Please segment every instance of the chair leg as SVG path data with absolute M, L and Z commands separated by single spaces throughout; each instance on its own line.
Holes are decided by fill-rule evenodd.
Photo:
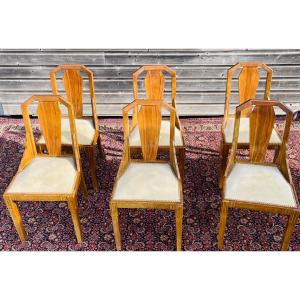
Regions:
M 105 160 L 106 159 L 106 155 L 103 147 L 101 142 L 100 133 L 99 134 L 97 141 L 98 148 L 100 153 L 100 157 Z
M 220 173 L 219 182 L 219 186 L 222 190 L 223 184 L 223 180 L 226 168 L 228 155 L 229 153 L 230 146 L 225 144 L 222 140 L 221 148 L 220 153 L 221 151 L 221 164 Z
M 222 202 L 220 216 L 219 232 L 218 235 L 218 248 L 221 249 L 223 245 L 224 236 L 227 219 L 228 209 L 228 205 L 223 200 Z
M 17 204 L 13 201 L 6 198 L 7 199 L 4 199 L 6 205 L 9 211 L 10 215 L 12 219 L 17 232 L 21 241 L 25 241 L 27 239 L 27 235 L 23 225 L 22 222 L 21 216 L 18 209 Z
M 296 224 L 298 219 L 298 215 L 294 213 L 293 214 L 289 216 L 289 218 L 286 230 L 284 236 L 281 249 L 283 251 L 287 251 L 288 249 L 290 240 Z
M 185 148 L 178 148 L 179 150 L 179 170 L 182 182 L 183 185 L 184 179 L 184 175 L 185 159 Z
M 176 243 L 177 251 L 181 251 L 182 245 L 182 231 L 183 213 L 183 206 L 181 205 L 179 206 L 177 206 L 175 211 L 176 219 Z
M 92 180 L 93 188 L 96 193 L 98 190 L 98 186 L 96 174 L 96 158 L 95 147 L 93 146 L 91 147 L 87 147 L 88 154 L 89 160 L 89 167 Z
M 82 165 L 80 162 L 81 166 L 81 177 L 80 186 L 82 190 L 83 194 L 85 198 L 88 198 L 88 192 L 84 177 L 83 168 L 82 169 Z
M 42 154 L 43 153 L 43 149 L 41 148 L 43 148 L 41 144 L 37 144 L 36 146 L 37 152 L 38 153 Z
M 76 236 L 78 244 L 82 242 L 82 238 L 80 222 L 79 218 L 78 209 L 77 199 L 75 198 L 72 199 L 68 201 L 68 205 L 71 215 L 73 223 Z
M 275 152 L 273 162 L 275 163 L 278 157 L 280 148 L 278 145 L 275 149 Z
M 110 206 L 111 215 L 112 219 L 113 229 L 115 240 L 116 248 L 119 252 L 121 249 L 121 242 L 120 229 L 119 225 L 118 210 L 117 205 L 113 203 L 111 203 Z

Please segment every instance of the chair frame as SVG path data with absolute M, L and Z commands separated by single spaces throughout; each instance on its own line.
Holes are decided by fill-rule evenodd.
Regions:
M 117 174 L 110 201 L 110 207 L 116 246 L 116 250 L 121 250 L 121 240 L 118 216 L 118 209 L 123 208 L 163 209 L 166 210 L 174 210 L 176 218 L 176 246 L 178 251 L 181 251 L 182 239 L 183 198 L 182 191 L 182 185 L 181 176 L 178 167 L 174 142 L 174 136 L 176 112 L 174 108 L 166 102 L 158 100 L 135 100 L 123 108 L 124 146 L 124 150 L 122 160 Z M 180 200 L 179 202 L 164 201 L 138 200 L 113 200 L 116 186 L 118 181 L 125 171 L 130 162 L 153 163 L 169 163 L 174 173 L 178 180 Z M 158 107 L 167 109 L 170 113 L 170 135 L 169 160 L 157 160 L 159 132 L 155 137 L 152 134 L 152 138 L 156 139 L 156 144 L 152 150 L 146 149 L 149 144 L 147 140 L 142 141 L 142 147 L 143 159 L 131 159 L 131 152 L 132 149 L 129 143 L 129 135 L 130 129 L 128 115 L 129 111 L 137 111 L 136 118 L 138 123 L 138 105 L 145 107 Z M 149 123 L 142 120 L 143 131 L 149 131 Z M 157 129 L 157 124 L 151 123 L 151 127 Z
M 67 202 L 71 215 L 74 226 L 76 237 L 78 242 L 82 242 L 82 235 L 81 231 L 78 211 L 77 194 L 80 183 L 81 183 L 82 173 L 79 150 L 75 125 L 73 109 L 71 104 L 58 95 L 34 95 L 24 102 L 21 106 L 26 133 L 26 143 L 24 153 L 17 172 L 4 193 L 3 197 L 21 241 L 27 240 L 27 235 L 23 225 L 21 217 L 16 202 L 25 201 L 54 201 Z M 60 128 L 52 124 L 60 124 L 61 113 L 58 104 L 64 105 L 67 109 L 70 122 L 70 128 L 72 140 L 73 155 L 77 171 L 77 175 L 75 181 L 71 194 L 39 193 L 9 193 L 7 190 L 13 183 L 17 175 L 29 164 L 31 160 L 37 157 L 62 157 L 71 155 L 61 155 Z M 49 149 L 49 154 L 44 154 L 38 153 L 33 134 L 29 113 L 29 106 L 34 102 L 38 102 L 38 115 L 39 121 L 44 124 L 42 129 L 47 137 L 48 141 L 46 145 Z
M 292 111 L 287 108 L 284 104 L 276 100 L 248 100 L 236 108 L 234 131 L 234 135 L 232 147 L 232 151 L 230 155 L 228 164 L 226 169 L 224 181 L 226 181 L 235 163 L 250 163 L 268 166 L 276 166 L 281 172 L 292 188 L 296 203 L 296 208 L 284 206 L 250 202 L 228 199 L 225 198 L 225 184 L 222 193 L 222 199 L 219 230 L 218 237 L 218 246 L 220 250 L 222 248 L 227 218 L 228 210 L 230 208 L 237 208 L 288 215 L 289 217 L 288 223 L 283 240 L 281 250 L 288 250 L 289 242 L 300 213 L 300 208 L 295 189 L 292 181 L 291 174 L 289 169 L 286 151 L 288 138 L 293 115 Z M 238 143 L 239 127 L 241 115 L 244 110 L 251 109 L 253 106 L 258 107 L 264 107 L 268 109 L 256 111 L 256 120 L 254 121 L 253 130 L 250 134 L 253 141 L 253 146 L 250 141 L 250 160 L 236 160 L 236 153 L 239 145 Z M 282 138 L 282 142 L 279 147 L 279 152 L 274 162 L 270 163 L 263 161 L 267 150 L 271 148 L 268 147 L 268 140 L 261 141 L 263 137 L 268 136 L 270 137 L 275 120 L 275 116 L 273 107 L 278 107 L 286 113 L 286 121 L 284 131 Z M 266 120 L 267 117 L 269 123 L 262 128 L 259 123 Z M 258 134 L 254 131 L 260 127 L 260 131 Z M 259 138 L 261 139 L 258 143 L 256 142 Z M 270 107 L 272 110 L 270 113 Z
M 147 100 L 158 100 L 163 101 L 164 89 L 164 82 L 165 76 L 161 73 L 164 71 L 170 75 L 171 79 L 171 85 L 172 89 L 171 94 L 172 107 L 176 110 L 175 121 L 175 126 L 179 129 L 182 141 L 182 146 L 175 145 L 176 152 L 178 153 L 179 159 L 179 168 L 181 175 L 182 182 L 184 179 L 185 152 L 185 144 L 184 140 L 181 126 L 176 107 L 176 72 L 167 66 L 165 65 L 146 65 L 141 67 L 132 74 L 133 85 L 134 99 L 142 99 L 139 97 L 138 78 L 143 72 L 147 72 L 146 76 L 153 77 L 153 83 L 150 78 L 148 83 L 145 77 L 145 88 L 147 95 Z M 130 129 L 130 133 L 134 130 L 137 124 L 137 112 L 135 109 Z M 141 153 L 141 147 L 137 146 L 131 146 L 131 153 Z M 163 153 L 168 152 L 169 148 L 168 146 L 159 146 L 158 151 Z
M 76 119 L 92 119 L 94 124 L 95 132 L 92 143 L 89 145 L 83 145 L 79 144 L 79 149 L 87 152 L 89 160 L 91 178 L 94 191 L 98 191 L 99 190 L 96 172 L 96 156 L 95 147 L 98 145 L 101 157 L 105 159 L 105 153 L 101 143 L 100 131 L 98 122 L 98 118 L 96 110 L 96 103 L 93 73 L 83 65 L 79 64 L 62 64 L 50 71 L 51 88 L 54 95 L 59 95 L 56 73 L 63 71 L 63 83 L 67 96 L 68 101 L 73 104 L 73 109 Z M 89 82 L 89 87 L 92 111 L 92 117 L 82 115 L 82 108 L 83 78 L 80 74 L 80 71 L 87 75 Z M 71 149 L 71 145 L 67 144 L 62 144 L 63 147 L 67 152 Z M 41 152 L 44 148 L 44 144 L 38 143 Z
M 234 114 L 230 114 L 229 110 L 231 99 L 231 88 L 232 80 L 234 75 L 237 70 L 242 69 L 239 75 L 239 100 L 240 104 L 241 104 L 250 99 L 255 99 L 260 77 L 258 70 L 261 68 L 265 71 L 267 75 L 265 85 L 264 100 L 270 100 L 270 93 L 273 70 L 265 64 L 261 62 L 241 62 L 228 69 L 227 73 L 226 92 L 224 114 L 223 122 L 221 128 L 221 132 L 222 136 L 220 148 L 221 160 L 221 165 L 219 185 L 222 189 L 222 181 L 226 167 L 228 157 L 230 149 L 232 146 L 232 142 L 226 142 L 225 137 L 225 129 L 229 118 L 234 116 Z M 243 149 L 249 149 L 249 143 L 238 143 L 238 148 Z M 278 144 L 269 143 L 269 149 L 275 149 L 278 153 Z M 245 111 L 242 115 L 243 117 L 248 116 L 249 111 Z M 277 132 L 276 128 L 273 129 Z

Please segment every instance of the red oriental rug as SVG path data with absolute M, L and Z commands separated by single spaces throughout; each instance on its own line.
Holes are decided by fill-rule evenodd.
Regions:
M 0 250 L 79 250 L 92 251 L 115 250 L 115 246 L 109 209 L 109 201 L 114 179 L 118 169 L 122 152 L 123 135 L 121 119 L 100 119 L 102 138 L 106 154 L 106 161 L 100 159 L 98 154 L 97 167 L 97 175 L 100 187 L 100 193 L 94 193 L 88 173 L 86 154 L 82 154 L 83 166 L 89 191 L 88 201 L 84 199 L 80 192 L 78 197 L 80 218 L 84 240 L 83 244 L 77 244 L 69 211 L 66 204 L 53 202 L 20 203 L 19 207 L 28 236 L 28 241 L 20 242 L 3 201 L 2 194 L 16 172 L 24 150 L 24 128 L 22 119 L 0 118 Z M 218 178 L 220 163 L 219 151 L 221 118 L 191 118 L 182 120 L 187 149 L 186 156 L 184 193 L 183 250 L 201 251 L 217 250 L 217 236 L 219 219 L 220 199 L 220 191 L 218 187 Z M 247 210 L 230 210 L 224 242 L 224 250 L 279 250 L 286 225 L 287 217 L 272 214 L 255 212 Z M 174 212 L 158 210 L 130 210 L 122 209 L 120 213 L 120 222 L 123 250 L 175 250 L 175 219 Z M 300 198 L 300 128 L 299 121 L 295 121 L 291 131 L 288 154 L 291 171 L 297 192 Z M 290 245 L 290 250 L 300 250 L 300 226 L 297 224 Z

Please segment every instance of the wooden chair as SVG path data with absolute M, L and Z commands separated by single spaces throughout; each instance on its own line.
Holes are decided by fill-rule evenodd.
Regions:
M 125 139 L 123 156 L 113 189 L 110 203 L 110 207 L 117 250 L 121 250 L 121 241 L 118 217 L 118 208 L 125 208 L 164 209 L 171 210 L 175 210 L 176 220 L 177 250 L 181 250 L 182 232 L 183 203 L 182 186 L 180 174 L 178 168 L 174 143 L 176 111 L 171 105 L 159 100 L 135 100 L 123 109 L 124 140 Z M 158 146 L 162 121 L 161 108 L 170 112 L 169 156 L 169 160 L 157 160 Z M 135 110 L 140 135 L 143 159 L 132 159 L 130 154 L 131 148 L 130 143 L 128 113 Z
M 143 66 L 140 68 L 132 75 L 134 96 L 135 99 L 140 99 L 138 85 L 138 77 L 144 72 L 146 72 L 144 83 L 146 94 L 146 99 L 151 100 L 158 100 L 163 101 L 164 97 L 165 81 L 165 77 L 163 73 L 164 72 L 168 73 L 171 77 L 171 82 L 172 90 L 171 94 L 172 106 L 176 110 L 176 74 L 174 70 L 165 65 L 155 65 L 151 66 Z M 182 180 L 184 179 L 185 148 L 184 140 L 180 123 L 177 112 L 176 111 L 175 119 L 175 136 L 174 140 L 175 144 L 175 148 L 179 156 L 179 168 Z M 130 130 L 130 145 L 132 153 L 141 152 L 141 141 L 140 139 L 137 118 L 137 111 L 134 111 L 133 120 Z M 169 149 L 169 143 L 170 121 L 166 118 L 162 118 L 158 152 L 167 152 Z
M 58 84 L 56 76 L 58 72 L 63 72 L 62 80 L 68 101 L 72 103 L 75 116 L 75 121 L 79 147 L 83 150 L 87 152 L 89 159 L 90 171 L 94 190 L 98 192 L 98 186 L 96 174 L 96 159 L 95 148 L 98 143 L 101 156 L 105 157 L 104 151 L 101 144 L 96 105 L 95 92 L 94 88 L 93 73 L 83 65 L 71 65 L 59 65 L 50 72 L 51 86 L 53 94 L 58 95 L 59 93 Z M 83 117 L 83 79 L 81 72 L 87 75 L 89 83 L 89 89 L 91 104 L 92 117 Z M 61 122 L 62 134 L 61 132 L 62 140 L 62 148 L 69 151 L 72 147 L 72 142 L 67 118 L 63 116 Z M 37 143 L 42 150 L 45 146 L 45 140 L 43 136 L 41 136 Z
M 287 144 L 293 113 L 283 104 L 274 100 L 249 100 L 236 108 L 233 143 L 231 152 L 225 174 L 223 185 L 221 211 L 218 239 L 218 247 L 222 248 L 228 210 L 228 208 L 240 208 L 288 215 L 289 219 L 282 245 L 282 250 L 287 250 L 292 233 L 300 212 L 298 199 L 293 185 L 287 159 Z M 265 162 L 265 158 L 271 138 L 275 120 L 274 106 L 282 109 L 286 114 L 286 120 L 281 143 L 279 146 L 279 152 L 274 162 Z M 249 116 L 250 128 L 249 141 L 250 139 L 250 152 L 249 159 L 245 160 L 237 160 L 236 154 L 239 143 L 240 126 L 242 115 L 246 110 Z
M 60 96 L 54 95 L 39 95 L 33 96 L 21 105 L 26 134 L 26 144 L 24 153 L 18 170 L 3 195 L 4 200 L 19 236 L 23 242 L 27 237 L 16 202 L 27 201 L 60 201 L 67 202 L 69 207 L 74 225 L 77 241 L 81 242 L 82 240 L 76 195 L 81 181 L 82 172 L 80 162 L 80 157 L 76 133 L 73 109 L 71 104 Z M 29 115 L 29 105 L 37 103 L 38 120 L 45 139 L 48 154 L 38 154 L 34 138 Z M 73 155 L 61 156 L 61 114 L 60 105 L 65 106 L 68 112 L 73 151 Z
M 259 69 L 263 69 L 267 73 L 265 84 L 264 99 L 267 100 L 270 96 L 270 92 L 272 76 L 272 69 L 266 65 L 260 62 L 243 62 L 235 65 L 227 71 L 227 75 L 226 94 L 224 116 L 221 132 L 222 132 L 222 138 L 220 150 L 222 159 L 219 185 L 221 186 L 221 181 L 224 174 L 228 157 L 229 151 L 232 145 L 234 122 L 234 115 L 230 114 L 229 111 L 231 99 L 231 90 L 232 80 L 235 73 L 240 70 L 238 78 L 238 91 L 239 103 L 241 104 L 250 99 L 256 99 L 256 95 L 260 77 Z M 239 137 L 238 148 L 245 149 L 249 148 L 249 111 L 243 111 L 240 122 L 240 133 Z M 278 150 L 279 145 L 281 142 L 280 136 L 274 127 L 268 148 Z

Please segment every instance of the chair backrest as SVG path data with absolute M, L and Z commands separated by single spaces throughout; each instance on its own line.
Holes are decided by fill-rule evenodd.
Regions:
M 165 79 L 163 72 L 167 72 L 171 77 L 171 86 L 172 90 L 171 94 L 172 102 L 172 106 L 175 107 L 176 103 L 175 104 L 176 98 L 176 72 L 167 66 L 165 65 L 149 65 L 140 67 L 132 76 L 133 82 L 134 99 L 140 99 L 139 95 L 138 82 L 138 78 L 143 72 L 147 72 L 144 80 L 146 95 L 146 99 L 153 100 L 160 100 L 162 101 L 164 97 Z
M 167 103 L 163 101 L 157 100 L 135 100 L 123 108 L 123 117 L 124 133 L 125 145 L 130 151 L 129 136 L 129 126 L 128 113 L 132 110 L 137 111 L 137 119 L 141 143 L 143 158 L 145 161 L 149 161 L 156 160 L 158 148 L 162 116 L 161 113 L 162 108 L 170 112 L 170 152 L 174 147 L 175 121 L 175 110 L 172 106 Z
M 81 72 L 85 73 L 87 75 L 89 82 L 89 89 L 92 107 L 92 111 L 94 118 L 95 122 L 97 118 L 96 109 L 95 91 L 94 86 L 93 73 L 87 68 L 83 65 L 77 64 L 62 64 L 50 71 L 51 87 L 54 95 L 59 95 L 56 73 L 63 71 L 62 80 L 63 84 L 66 94 L 67 100 L 72 103 L 76 119 L 77 118 L 81 118 L 83 113 L 83 78 Z
M 80 157 L 75 125 L 73 109 L 71 103 L 65 100 L 60 95 L 34 95 L 27 100 L 21 106 L 26 133 L 26 146 L 20 167 L 21 170 L 29 163 L 31 159 L 39 155 L 36 148 L 29 112 L 29 107 L 34 104 L 37 104 L 37 115 L 40 128 L 44 137 L 47 150 L 49 156 L 54 156 L 56 157 L 61 155 L 61 114 L 60 105 L 64 106 L 67 110 L 69 119 L 70 130 L 71 134 L 73 151 L 78 171 L 80 168 Z M 42 154 L 43 156 L 48 154 Z
M 260 78 L 259 68 L 263 69 L 267 74 L 265 83 L 264 100 L 268 100 L 270 96 L 270 92 L 272 77 L 272 69 L 263 63 L 261 62 L 241 62 L 231 67 L 227 72 L 226 95 L 226 99 L 224 116 L 227 117 L 229 112 L 229 107 L 231 99 L 231 91 L 232 79 L 236 71 L 240 70 L 238 78 L 238 93 L 239 103 L 241 104 L 250 99 L 256 99 L 256 96 Z M 244 110 L 242 116 L 248 116 L 250 110 Z
M 140 137 L 141 137 L 142 153 L 143 157 L 142 162 L 152 162 L 157 161 L 158 142 L 160 134 L 161 120 L 162 119 L 161 112 L 162 108 L 170 112 L 170 136 L 169 161 L 175 175 L 180 179 L 178 168 L 174 143 L 175 125 L 175 118 L 176 112 L 173 107 L 164 101 L 158 100 L 135 100 L 123 108 L 124 146 L 123 156 L 120 168 L 117 177 L 119 178 L 124 172 L 131 160 L 129 133 L 130 132 L 129 119 L 128 115 L 130 111 L 138 112 L 137 118 L 138 122 Z
M 264 163 L 266 156 L 266 154 L 274 126 L 275 122 L 275 116 L 274 107 L 278 107 L 285 112 L 286 116 L 281 142 L 276 162 L 283 170 L 283 172 L 287 172 L 286 157 L 286 147 L 293 115 L 292 111 L 283 104 L 277 100 L 248 100 L 236 108 L 235 120 L 232 147 L 232 153 L 231 153 L 228 165 L 228 173 L 231 169 L 236 159 L 240 121 L 241 115 L 244 110 L 250 111 L 250 131 L 249 135 L 250 139 L 249 149 L 250 149 L 249 161 L 252 163 Z

